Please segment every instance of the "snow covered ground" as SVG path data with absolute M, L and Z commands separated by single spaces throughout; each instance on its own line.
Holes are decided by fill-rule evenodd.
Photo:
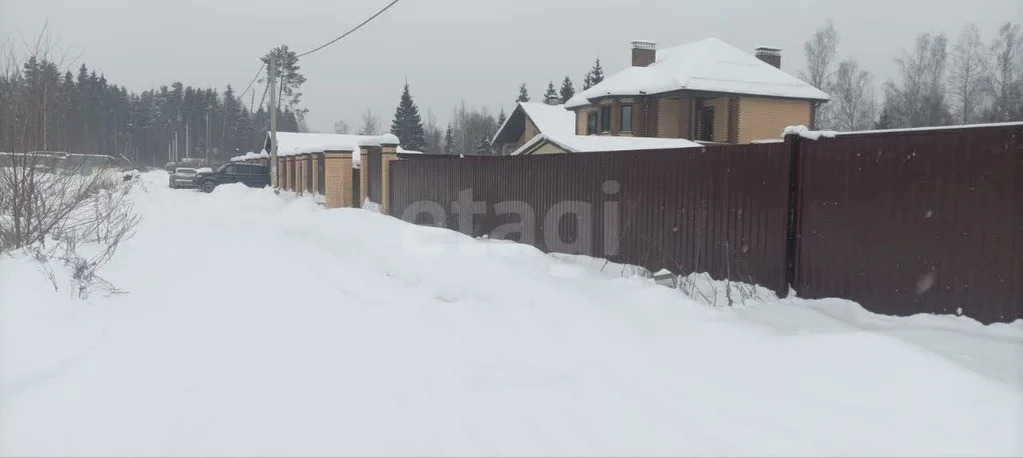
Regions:
M 925 316 L 894 318 L 871 315 L 848 301 L 773 300 L 747 307 L 713 308 L 642 277 L 616 278 L 596 263 L 546 255 L 514 243 L 475 240 L 446 230 L 413 226 L 364 210 L 323 210 L 310 201 L 232 185 L 209 193 L 167 189 L 165 173 L 144 174 L 145 189 L 134 197 L 146 220 L 103 272 L 105 277 L 129 294 L 76 300 L 58 276 L 59 292 L 24 255 L 0 258 L 0 455 L 778 455 L 1023 455 L 1023 323 L 983 326 L 965 318 Z

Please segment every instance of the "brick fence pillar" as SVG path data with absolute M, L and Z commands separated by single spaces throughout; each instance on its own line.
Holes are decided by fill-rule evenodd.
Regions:
M 397 160 L 397 144 L 382 144 L 381 171 L 381 210 L 383 214 L 390 214 L 390 173 L 389 175 L 391 161 Z
M 312 178 L 311 182 L 312 184 L 312 194 L 314 195 L 318 193 L 320 188 L 319 165 L 319 157 L 321 157 L 323 153 L 311 153 L 310 156 L 310 167 Z
M 327 208 L 352 207 L 351 179 L 352 173 L 352 151 L 324 151 L 325 162 L 324 185 L 326 193 L 325 197 Z

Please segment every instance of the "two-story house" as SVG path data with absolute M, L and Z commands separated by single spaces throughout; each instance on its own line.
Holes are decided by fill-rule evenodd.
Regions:
M 709 38 L 659 51 L 653 41 L 632 41 L 632 66 L 610 76 L 598 84 L 577 94 L 565 104 L 565 108 L 575 112 L 575 134 L 692 139 L 705 142 L 746 143 L 763 139 L 777 139 L 787 125 L 812 125 L 816 107 L 829 99 L 828 94 L 781 70 L 781 49 L 766 46 L 756 48 L 754 56 L 716 38 Z

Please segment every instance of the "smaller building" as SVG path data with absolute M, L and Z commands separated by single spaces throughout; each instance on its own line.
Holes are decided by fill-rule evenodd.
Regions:
M 565 109 L 563 105 L 551 103 L 519 102 L 511 114 L 499 128 L 491 140 L 491 144 L 500 155 L 508 155 L 515 151 L 538 135 L 542 134 L 562 136 L 575 134 L 575 114 Z

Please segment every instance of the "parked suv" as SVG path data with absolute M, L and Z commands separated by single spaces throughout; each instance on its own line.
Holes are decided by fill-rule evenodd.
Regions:
M 218 184 L 241 183 L 251 187 L 264 187 L 270 185 L 270 180 L 269 171 L 267 166 L 233 163 L 228 163 L 220 167 L 214 171 L 200 170 L 194 179 L 197 186 L 205 192 L 211 193 Z
M 190 188 L 196 186 L 194 180 L 197 173 L 197 170 L 193 168 L 177 168 L 169 175 L 169 187 L 173 189 L 184 187 Z

